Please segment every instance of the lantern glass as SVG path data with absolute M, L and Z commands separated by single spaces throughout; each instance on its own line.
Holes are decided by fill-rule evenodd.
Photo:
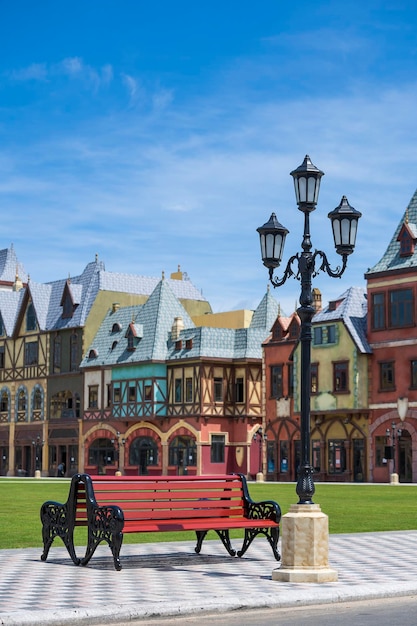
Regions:
M 320 186 L 320 181 L 324 173 L 312 164 L 310 158 L 307 154 L 302 164 L 297 168 L 291 172 L 294 180 L 294 185 L 297 205 L 298 203 L 300 210 L 306 210 L 310 211 L 314 210 L 316 203 L 317 205 Z
M 290 232 L 277 220 L 275 213 L 272 213 L 269 221 L 257 229 L 260 236 L 260 240 L 262 260 L 265 266 L 269 268 L 275 268 L 279 266 L 282 258 L 286 235 Z
M 350 206 L 346 196 L 343 196 L 340 205 L 327 215 L 332 220 L 332 226 L 335 246 L 336 250 L 339 254 L 351 254 L 355 246 L 358 221 L 361 216 L 360 212 Z

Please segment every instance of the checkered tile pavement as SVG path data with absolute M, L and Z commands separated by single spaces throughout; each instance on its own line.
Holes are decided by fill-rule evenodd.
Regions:
M 46 562 L 40 560 L 42 549 L 0 550 L 0 624 L 5 626 L 82 624 L 109 623 L 155 615 L 168 615 L 203 610 L 301 605 L 417 593 L 417 531 L 330 535 L 329 544 L 330 566 L 338 572 L 339 582 L 318 584 L 283 583 L 271 580 L 272 570 L 279 567 L 266 540 L 259 536 L 242 559 L 229 557 L 219 541 L 206 541 L 200 555 L 195 554 L 193 542 L 145 544 L 125 544 L 121 550 L 122 571 L 115 571 L 109 547 L 101 545 L 87 567 L 75 567 L 59 539 L 53 544 Z

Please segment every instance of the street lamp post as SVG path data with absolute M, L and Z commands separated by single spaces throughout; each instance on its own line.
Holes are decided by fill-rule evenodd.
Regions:
M 296 489 L 299 500 L 298 505 L 313 505 L 313 496 L 315 491 L 311 461 L 310 439 L 311 365 L 312 319 L 315 313 L 312 294 L 312 278 L 322 271 L 335 278 L 340 278 L 346 269 L 348 256 L 354 251 L 358 221 L 362 214 L 351 206 L 344 195 L 339 205 L 327 215 L 331 221 L 336 252 L 342 256 L 342 265 L 334 270 L 330 267 L 326 254 L 320 250 L 312 251 L 310 232 L 310 215 L 315 209 L 317 204 L 321 179 L 324 173 L 313 165 L 307 154 L 302 164 L 290 173 L 293 178 L 298 209 L 304 214 L 304 231 L 301 245 L 302 251 L 292 256 L 288 261 L 282 278 L 274 278 L 274 271 L 281 263 L 286 237 L 289 232 L 277 219 L 273 212 L 268 222 L 257 229 L 260 236 L 261 251 L 263 264 L 267 267 L 271 284 L 275 287 L 280 287 L 292 276 L 301 282 L 300 306 L 297 310 L 301 323 L 300 339 L 301 349 L 301 395 L 300 402 L 301 460 Z
M 258 473 L 259 481 L 263 480 L 262 456 L 263 446 L 263 442 L 267 440 L 267 435 L 263 433 L 263 431 L 262 427 L 259 427 L 253 436 L 253 440 L 254 442 L 258 442 L 259 446 L 259 468 Z
M 123 458 L 122 461 L 122 466 L 121 468 L 120 457 L 120 448 L 125 445 L 125 438 L 120 436 L 122 435 L 121 434 L 118 430 L 116 434 L 117 435 L 117 439 L 111 439 L 111 443 L 113 444 L 115 451 L 115 459 L 117 467 L 117 472 L 121 472 L 124 467 Z
M 402 429 L 397 427 L 396 423 L 392 421 L 391 427 L 391 431 L 388 427 L 386 430 L 386 435 L 388 442 L 392 451 L 391 457 L 393 462 L 392 464 L 391 483 L 398 483 L 398 473 L 396 472 L 397 445 L 396 446 L 397 440 L 399 444 L 402 433 Z M 397 467 L 399 470 L 398 465 L 400 464 L 397 464 Z

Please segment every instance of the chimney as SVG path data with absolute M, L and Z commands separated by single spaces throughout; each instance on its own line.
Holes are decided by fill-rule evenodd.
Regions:
M 312 292 L 313 302 L 313 309 L 314 307 L 316 313 L 322 310 L 322 296 L 320 290 L 317 288 L 313 288 Z
M 184 328 L 184 323 L 182 317 L 175 317 L 174 320 L 171 331 L 171 337 L 173 341 L 177 341 L 179 338 L 181 332 Z

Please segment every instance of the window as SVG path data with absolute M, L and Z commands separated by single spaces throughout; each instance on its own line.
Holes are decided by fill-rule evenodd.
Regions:
M 60 373 L 61 369 L 61 339 L 60 335 L 56 335 L 54 338 L 53 349 L 53 372 L 56 373 Z
M 385 457 L 386 437 L 384 436 L 375 436 L 375 465 L 378 467 L 382 467 L 386 466 L 387 462 L 386 455 Z
M 223 402 L 223 379 L 215 376 L 214 381 L 214 402 Z
M 287 440 L 283 440 L 279 442 L 280 444 L 280 466 L 279 471 L 282 473 L 287 473 L 289 470 L 289 443 Z
M 225 435 L 216 435 L 212 434 L 211 437 L 211 463 L 224 463 L 225 457 Z
M 26 331 L 32 331 L 36 330 L 37 326 L 36 321 L 36 316 L 34 307 L 32 303 L 31 302 L 28 306 L 26 314 Z
M 328 470 L 329 474 L 333 474 L 342 473 L 346 470 L 346 453 L 344 444 L 344 440 L 330 440 L 328 443 Z
M 283 391 L 283 365 L 275 365 L 271 367 L 271 397 L 276 398 L 282 398 L 284 394 Z
M 318 393 L 319 385 L 318 375 L 319 365 L 318 363 L 311 363 L 311 392 L 312 394 L 316 394 Z
M 181 403 L 182 401 L 182 380 L 181 378 L 177 378 L 175 379 L 174 390 L 174 402 L 177 403 Z
M 177 466 L 179 474 L 183 474 L 187 467 L 188 466 L 195 466 L 197 463 L 197 452 L 195 440 L 188 436 L 179 436 L 174 438 L 172 442 L 169 445 L 169 465 Z
M 91 408 L 97 408 L 98 404 L 98 385 L 90 385 L 88 389 L 88 407 Z
M 294 364 L 290 363 L 287 365 L 288 373 L 288 393 L 289 397 L 293 397 L 294 393 L 294 384 L 293 369 L 293 365 Z
M 138 466 L 138 471 L 140 475 L 144 475 L 148 474 L 148 466 L 153 466 L 158 465 L 158 450 L 157 443 L 150 437 L 139 437 L 134 439 L 129 449 L 129 465 Z
M 38 344 L 37 340 L 32 342 L 27 342 L 25 345 L 25 366 L 38 365 Z
M 78 341 L 78 337 L 77 333 L 72 333 L 70 339 L 70 371 L 75 371 L 78 369 L 79 361 Z
M 136 387 L 134 383 L 130 383 L 128 389 L 128 402 L 130 402 L 131 403 L 136 401 Z
M 111 384 L 107 384 L 106 389 L 107 389 L 106 400 L 106 408 L 110 407 L 111 403 Z
M 26 393 L 24 390 L 20 390 L 18 394 L 18 403 L 17 401 L 18 407 L 18 411 L 26 411 L 27 403 Z
M 385 294 L 381 293 L 376 293 L 372 295 L 372 318 L 371 316 L 373 330 L 379 330 L 385 328 Z
M 338 362 L 333 364 L 333 392 L 348 392 L 348 361 Z
M 277 451 L 276 443 L 273 441 L 267 441 L 267 452 L 266 450 L 267 458 L 267 473 L 271 473 L 275 472 L 276 464 L 276 449 Z
M 9 408 L 9 396 L 6 390 L 1 391 L 0 404 L 0 411 L 3 412 L 8 412 Z
M 402 290 L 397 290 L 389 292 L 389 323 L 390 327 L 401 327 L 413 325 L 413 295 L 411 289 L 404 289 Z
M 0 313 L 0 335 L 4 335 L 5 333 L 4 325 L 2 316 L 1 315 Z
M 314 345 L 336 344 L 336 325 L 328 325 L 326 326 L 317 326 L 313 327 L 313 341 Z
M 145 401 L 152 401 L 152 385 L 150 384 L 145 384 L 144 387 L 144 397 Z
M 34 390 L 33 399 L 33 410 L 41 410 L 42 408 L 42 394 L 41 389 L 37 388 Z
M 412 360 L 410 363 L 411 367 L 410 380 L 410 388 L 417 388 L 417 360 Z
M 121 393 L 120 386 L 115 386 L 113 389 L 113 403 L 115 404 L 119 404 L 121 400 Z
M 190 404 L 193 400 L 193 381 L 191 377 L 187 377 L 185 381 L 185 401 Z
M 235 383 L 235 402 L 238 403 L 243 403 L 244 401 L 244 378 L 242 377 L 237 377 Z
M 108 438 L 101 438 L 94 441 L 89 448 L 88 459 L 89 465 L 96 466 L 99 474 L 105 474 L 104 466 L 108 465 L 114 465 L 117 456 L 114 442 Z
M 395 390 L 395 377 L 394 362 L 390 362 L 382 362 L 379 364 L 380 370 L 380 390 Z
M 312 464 L 315 472 L 318 473 L 321 471 L 321 449 L 320 440 L 312 440 Z
M 1 345 L 0 348 L 0 369 L 4 369 L 5 365 L 5 349 L 4 345 Z

